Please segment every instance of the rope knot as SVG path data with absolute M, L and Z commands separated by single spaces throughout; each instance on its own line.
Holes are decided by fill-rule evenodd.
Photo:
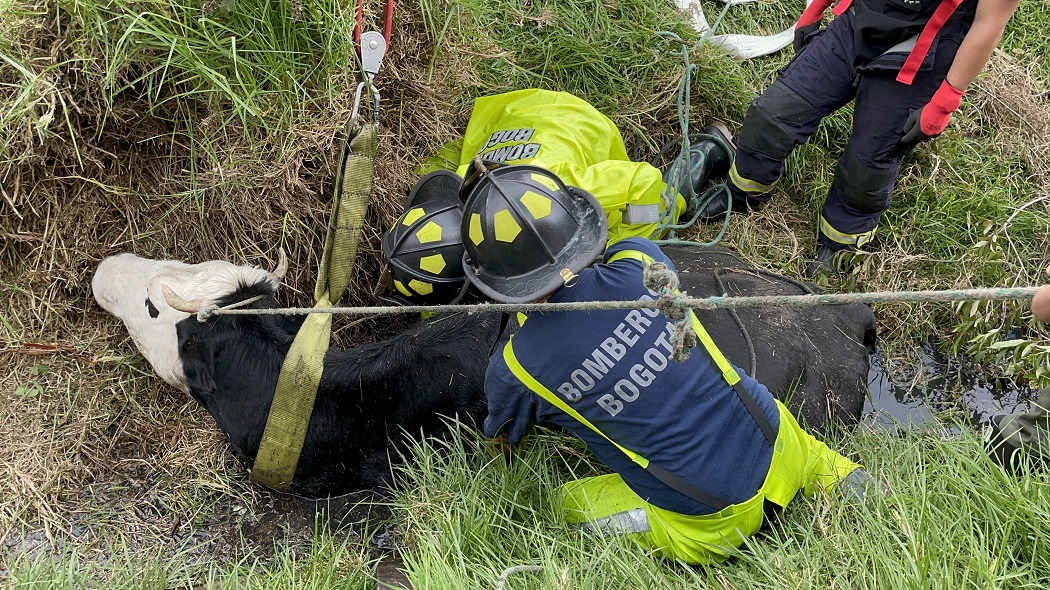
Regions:
M 212 304 L 201 307 L 197 314 L 197 321 L 201 323 L 206 323 L 213 314 L 220 309 L 218 305 Z
M 686 294 L 678 290 L 679 280 L 677 274 L 670 269 L 665 263 L 655 262 L 646 266 L 643 273 L 643 282 L 645 287 L 658 294 L 657 309 L 666 317 L 674 323 L 674 330 L 670 338 L 672 346 L 672 359 L 680 362 L 688 359 L 690 349 L 696 346 L 697 340 L 688 311 L 689 307 L 685 304 Z

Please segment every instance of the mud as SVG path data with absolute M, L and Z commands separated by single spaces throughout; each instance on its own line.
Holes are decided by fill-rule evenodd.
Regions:
M 869 393 L 863 412 L 862 423 L 892 432 L 901 429 L 913 429 L 934 426 L 950 431 L 957 429 L 959 423 L 978 429 L 993 415 L 1001 413 L 1021 413 L 1029 410 L 1034 393 L 1031 388 L 1018 386 L 1009 380 L 990 377 L 966 359 L 947 355 L 932 345 L 926 345 L 901 359 L 887 359 L 880 349 L 870 356 L 871 366 L 868 377 Z
M 140 553 L 154 560 L 157 554 L 179 556 L 179 568 L 187 572 L 216 563 L 240 563 L 251 569 L 264 569 L 272 563 L 277 549 L 300 555 L 308 553 L 317 531 L 327 531 L 350 543 L 367 543 L 376 559 L 382 559 L 396 547 L 396 535 L 385 499 L 376 492 L 367 490 L 336 497 L 314 500 L 258 489 L 244 498 L 217 493 L 204 501 L 195 514 L 169 508 L 160 491 L 153 487 L 129 482 L 112 482 L 103 486 L 86 488 L 71 504 L 84 506 L 83 512 L 73 512 L 61 528 L 48 527 L 6 535 L 0 546 L 8 559 L 19 558 L 27 562 L 52 561 L 56 564 L 73 556 L 74 551 L 79 568 L 102 567 Z M 7 564 L 0 564 L 0 574 L 4 573 Z M 392 576 L 396 566 L 388 565 Z

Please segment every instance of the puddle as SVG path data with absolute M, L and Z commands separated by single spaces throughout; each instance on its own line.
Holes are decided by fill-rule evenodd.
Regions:
M 904 358 L 887 359 L 880 349 L 870 355 L 871 364 L 868 375 L 869 395 L 862 414 L 862 424 L 890 431 L 933 426 L 950 430 L 954 428 L 944 421 L 937 421 L 937 413 L 964 421 L 976 428 L 985 423 L 992 415 L 1002 413 L 1021 413 L 1029 410 L 1034 391 L 1027 387 L 1019 387 L 1006 379 L 991 379 L 965 359 L 948 356 L 930 344 L 910 353 Z

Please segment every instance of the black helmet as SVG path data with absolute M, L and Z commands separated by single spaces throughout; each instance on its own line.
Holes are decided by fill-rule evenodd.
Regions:
M 412 189 L 404 212 L 382 239 L 383 256 L 389 265 L 395 289 L 402 297 L 393 299 L 410 304 L 442 304 L 452 302 L 462 292 L 465 282 L 461 261 L 464 249 L 460 235 L 462 210 L 458 195 L 462 181 L 455 173 L 445 170 L 439 170 L 426 175 Z
M 508 165 L 484 172 L 469 192 L 465 205 L 461 231 L 464 241 L 463 265 L 467 278 L 485 294 L 495 300 L 510 303 L 531 302 L 554 291 L 592 263 L 604 249 L 608 231 L 607 221 L 601 206 L 590 193 L 575 187 L 568 187 L 553 173 L 543 168 L 529 165 Z

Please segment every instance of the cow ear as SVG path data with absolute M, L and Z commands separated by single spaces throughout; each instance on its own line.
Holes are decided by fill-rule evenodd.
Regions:
M 206 341 L 189 338 L 181 346 L 180 355 L 187 384 L 191 392 L 195 397 L 199 395 L 209 395 L 215 392 L 216 385 L 212 377 L 214 370 L 213 353 L 211 345 Z

